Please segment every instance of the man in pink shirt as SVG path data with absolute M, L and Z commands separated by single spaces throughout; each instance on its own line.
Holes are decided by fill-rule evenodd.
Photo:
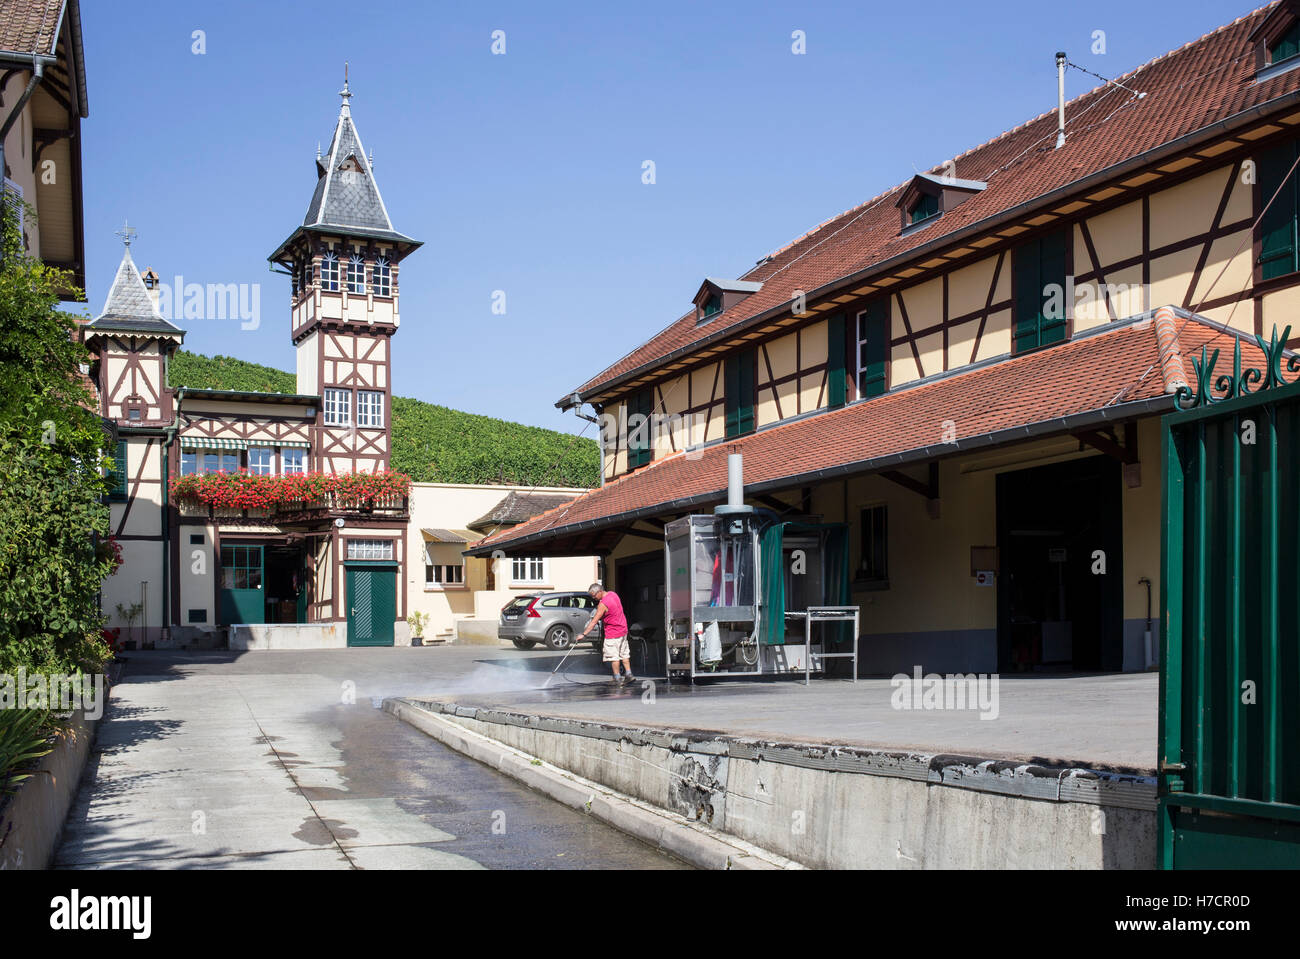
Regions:
M 580 637 L 585 638 L 598 622 L 604 620 L 603 661 L 611 664 L 614 682 L 620 685 L 632 682 L 634 678 L 630 665 L 630 655 L 628 639 L 628 626 L 621 601 L 616 593 L 604 589 L 600 583 L 594 583 L 589 589 L 589 594 L 599 605 Z M 625 675 L 620 676 L 620 661 Z

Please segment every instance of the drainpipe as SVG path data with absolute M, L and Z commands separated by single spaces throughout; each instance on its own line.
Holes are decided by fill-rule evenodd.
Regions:
M 165 439 L 163 447 L 162 498 L 162 525 L 164 552 L 162 591 L 163 615 L 163 637 L 169 641 L 171 625 L 170 599 L 171 586 L 170 579 L 170 554 L 171 550 L 169 484 L 170 451 L 176 439 L 179 428 L 179 402 L 185 388 L 180 388 L 174 401 L 174 422 L 172 426 L 165 428 Z
M 32 75 L 23 93 L 7 116 L 3 125 L 0 129 L 0 174 L 2 174 L 5 166 L 5 140 L 25 106 L 32 96 L 43 77 L 45 63 L 42 59 L 33 57 L 32 64 Z M 0 188 L 0 212 L 3 212 L 6 197 L 4 191 Z
M 1065 69 L 1067 58 L 1065 52 L 1056 52 L 1056 60 L 1058 79 L 1058 134 L 1055 149 L 1059 149 L 1065 145 L 1066 138 L 1065 129 Z

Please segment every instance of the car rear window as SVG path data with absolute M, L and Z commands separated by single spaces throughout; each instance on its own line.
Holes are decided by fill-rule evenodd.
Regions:
M 527 596 L 520 596 L 512 600 L 505 608 L 507 610 L 513 610 L 525 608 L 537 597 Z

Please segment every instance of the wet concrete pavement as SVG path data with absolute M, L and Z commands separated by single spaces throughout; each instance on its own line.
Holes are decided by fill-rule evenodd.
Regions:
M 533 684 L 539 677 L 525 654 L 472 647 L 244 653 L 130 653 L 65 828 L 55 865 L 61 868 L 465 868 L 685 868 L 682 864 L 603 824 L 527 789 L 508 777 L 457 754 L 375 707 L 386 696 L 439 694 L 449 690 Z M 595 666 L 575 653 L 569 664 L 581 671 Z

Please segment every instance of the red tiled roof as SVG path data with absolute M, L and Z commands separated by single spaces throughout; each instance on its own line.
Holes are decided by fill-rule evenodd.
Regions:
M 0 4 L 0 50 L 18 53 L 54 55 L 57 41 L 57 33 L 65 0 L 3 0 Z
M 809 292 L 1046 195 L 1241 112 L 1300 89 L 1300 71 L 1291 71 L 1259 84 L 1254 83 L 1255 55 L 1249 36 L 1274 7 L 1273 3 L 1116 79 L 1125 86 L 1146 95 L 1138 100 L 1115 85 L 1102 85 L 1066 104 L 1067 145 L 1054 150 L 1057 125 L 1055 109 L 955 158 L 954 177 L 988 182 L 988 188 L 943 215 L 930 227 L 901 237 L 895 201 L 906 182 L 820 225 L 744 275 L 745 280 L 763 282 L 763 288 L 704 325 L 697 327 L 694 310 L 578 388 L 583 395 L 635 369 L 649 368 L 669 354 L 729 327 L 738 327 L 769 310 L 789 305 L 797 289 Z
M 474 551 L 507 546 L 544 533 L 548 539 L 576 531 L 631 522 L 631 514 L 648 516 L 725 499 L 728 452 L 743 453 L 746 489 L 752 493 L 803 485 L 817 480 L 819 470 L 835 473 L 866 472 L 1003 443 L 1082 428 L 1084 423 L 1062 421 L 1105 411 L 1116 420 L 1152 413 L 1142 403 L 1172 406 L 1161 365 L 1154 323 L 1147 320 L 1106 327 L 1039 351 L 964 369 L 830 412 L 824 412 L 687 454 L 673 454 L 523 523 L 475 543 Z M 1233 338 L 1242 336 L 1195 317 L 1179 319 L 1176 332 L 1187 382 L 1196 383 L 1190 361 L 1206 345 L 1229 355 L 1216 369 L 1230 369 Z M 1242 339 L 1243 364 L 1259 365 L 1263 354 L 1249 339 Z M 955 427 L 957 445 L 944 444 L 945 422 Z

